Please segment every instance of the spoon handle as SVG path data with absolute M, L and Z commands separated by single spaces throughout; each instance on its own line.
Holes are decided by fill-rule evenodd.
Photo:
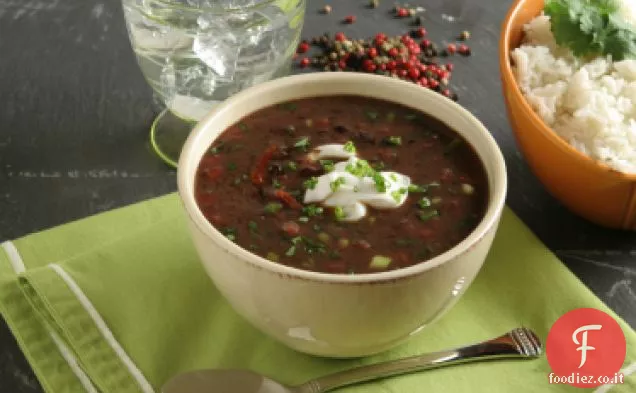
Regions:
M 525 328 L 517 328 L 499 337 L 483 342 L 451 350 L 443 351 L 359 367 L 318 378 L 296 387 L 292 391 L 296 393 L 320 393 L 330 391 L 340 387 L 392 376 L 473 361 L 507 358 L 534 358 L 540 356 L 542 351 L 540 341 L 534 332 Z

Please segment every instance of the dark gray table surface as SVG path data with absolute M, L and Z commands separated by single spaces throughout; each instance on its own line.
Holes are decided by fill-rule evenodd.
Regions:
M 1 0 L 0 5 L 0 242 L 176 190 L 175 172 L 164 165 L 149 149 L 148 127 L 159 109 L 152 93 L 139 71 L 126 34 L 120 2 L 113 0 L 104 3 L 97 0 L 33 1 Z M 470 30 L 473 56 L 466 58 L 454 57 L 455 69 L 453 82 L 460 95 L 460 102 L 486 124 L 499 143 L 507 161 L 510 185 L 508 204 L 538 236 L 593 291 L 632 326 L 636 327 L 636 267 L 634 263 L 636 234 L 602 229 L 573 215 L 548 194 L 529 170 L 515 145 L 505 113 L 498 71 L 498 42 L 500 25 L 512 0 L 417 0 L 410 3 L 426 7 L 425 25 L 434 40 L 448 39 L 465 29 Z M 308 1 L 304 37 L 342 30 L 352 37 L 372 36 L 381 29 L 388 34 L 400 34 L 409 29 L 407 21 L 392 18 L 387 11 L 394 3 L 384 0 L 378 10 L 366 9 L 366 1 L 333 1 L 332 15 L 318 14 L 325 1 Z M 0 392 L 41 392 L 40 387 L 3 320 L 0 324 Z M 357 23 L 345 27 L 339 21 L 347 14 L 357 14 Z M 458 17 L 450 24 L 441 14 Z

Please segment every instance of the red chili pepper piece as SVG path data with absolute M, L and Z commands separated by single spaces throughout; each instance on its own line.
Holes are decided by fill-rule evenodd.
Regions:
M 294 237 L 299 235 L 301 230 L 300 225 L 295 222 L 291 221 L 287 221 L 282 224 L 282 230 L 288 235 Z
M 287 192 L 283 190 L 276 190 L 275 195 L 277 198 L 286 204 L 291 208 L 297 210 L 298 210 L 302 209 L 302 205 L 290 194 Z
M 274 145 L 270 145 L 264 153 L 259 160 L 253 170 L 251 174 L 251 178 L 252 182 L 256 185 L 261 185 L 264 183 L 268 165 L 270 160 L 273 156 L 278 150 L 278 146 Z
M 348 24 L 353 24 L 356 20 L 356 16 L 354 15 L 350 15 L 345 17 L 344 22 Z
M 310 63 L 310 59 L 306 57 L 302 59 L 301 60 L 299 64 L 301 68 L 306 68 Z

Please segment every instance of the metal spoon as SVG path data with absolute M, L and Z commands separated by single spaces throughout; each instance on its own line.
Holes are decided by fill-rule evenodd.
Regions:
M 266 377 L 247 370 L 203 370 L 184 373 L 173 378 L 163 386 L 162 393 L 321 393 L 345 386 L 417 371 L 466 362 L 507 358 L 535 358 L 541 355 L 542 351 L 541 343 L 535 333 L 525 328 L 517 328 L 502 336 L 483 342 L 459 348 L 354 368 L 315 379 L 295 387 L 288 387 Z

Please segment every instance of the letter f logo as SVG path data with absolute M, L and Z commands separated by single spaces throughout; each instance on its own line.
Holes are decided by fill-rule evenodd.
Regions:
M 588 331 L 593 330 L 601 330 L 602 325 L 586 325 L 580 327 L 573 332 L 572 339 L 575 344 L 580 345 L 577 349 L 577 351 L 581 351 L 581 362 L 578 368 L 581 368 L 585 364 L 587 356 L 587 351 L 596 349 L 595 347 L 587 345 L 588 341 Z M 577 337 L 578 333 L 582 333 L 582 339 L 580 343 Z

